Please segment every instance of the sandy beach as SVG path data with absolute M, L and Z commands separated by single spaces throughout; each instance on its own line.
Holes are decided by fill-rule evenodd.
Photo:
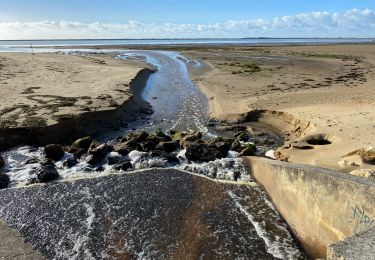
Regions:
M 37 54 L 33 55 L 21 53 L 0 53 L 0 100 L 1 128 L 31 127 L 35 125 L 39 127 L 55 124 L 66 117 L 74 116 L 89 112 L 113 110 L 126 102 L 132 95 L 129 84 L 143 68 L 147 66 L 144 62 L 132 60 L 116 60 L 110 55 L 101 55 L 79 56 L 56 54 Z
M 235 121 L 241 119 L 248 111 L 258 111 L 256 120 L 262 121 L 279 130 L 286 138 L 286 144 L 278 150 L 280 156 L 290 162 L 315 165 L 347 172 L 361 168 L 374 169 L 374 165 L 364 162 L 358 154 L 342 158 L 343 156 L 356 150 L 374 145 L 375 125 L 375 73 L 375 45 L 354 45 L 294 46 L 193 48 L 183 51 L 184 55 L 201 60 L 211 67 L 203 74 L 196 70 L 192 70 L 192 78 L 209 99 L 211 117 L 220 120 Z

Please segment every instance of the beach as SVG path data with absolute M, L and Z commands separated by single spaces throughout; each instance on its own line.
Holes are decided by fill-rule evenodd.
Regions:
M 374 145 L 373 138 L 375 131 L 375 90 L 374 85 L 375 45 L 345 44 L 341 45 L 250 47 L 193 48 L 183 51 L 184 55 L 202 60 L 210 67 L 204 73 L 191 69 L 191 76 L 200 88 L 208 97 L 211 117 L 218 120 L 237 121 L 250 111 L 258 111 L 256 120 L 266 123 L 280 131 L 286 139 L 285 145 L 278 149 L 282 158 L 294 163 L 304 163 L 349 172 L 360 168 L 373 169 L 374 165 L 363 162 L 358 154 L 342 158 L 343 156 L 356 150 Z M 324 140 L 320 143 L 312 141 L 308 144 L 307 139 Z

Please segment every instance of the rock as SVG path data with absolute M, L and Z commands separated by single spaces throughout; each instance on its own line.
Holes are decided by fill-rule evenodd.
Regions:
M 244 149 L 240 152 L 240 156 L 251 156 L 255 155 L 256 149 L 255 145 L 249 144 L 247 144 Z
M 41 182 L 43 183 L 51 181 L 57 179 L 59 176 L 59 174 L 54 165 L 47 165 L 43 166 L 43 165 L 38 169 L 37 174 L 37 179 Z
M 196 132 L 192 132 L 187 134 L 183 137 L 180 140 L 180 145 L 181 147 L 185 147 L 190 143 L 194 142 L 196 143 L 200 141 L 201 141 L 202 136 L 203 136 L 201 132 L 197 131 Z M 173 138 L 172 139 L 173 141 Z
M 54 162 L 52 160 L 48 159 L 43 159 L 45 160 L 40 161 L 40 165 L 45 166 L 49 166 L 47 165 L 54 166 L 55 166 Z
M 115 165 L 113 167 L 114 170 L 118 171 L 123 170 L 121 171 L 126 171 L 132 168 L 133 167 L 130 161 L 125 161 L 127 162 L 123 162 Z
M 156 149 L 167 152 L 168 153 L 172 152 L 180 148 L 180 146 L 178 142 L 174 141 L 168 141 L 166 142 L 160 142 L 156 148 Z
M 124 143 L 119 143 L 114 146 L 114 150 L 118 153 L 124 156 L 125 156 L 133 149 L 129 147 L 126 143 L 126 142 Z
M 353 161 L 346 160 L 342 160 L 338 162 L 338 165 L 343 168 L 350 166 L 359 166 Z
M 225 158 L 227 155 L 230 148 L 230 144 L 225 142 L 218 142 L 213 144 L 201 143 L 195 142 L 197 143 L 188 143 L 186 147 L 186 151 L 185 156 L 186 156 L 188 160 L 195 162 L 205 162 L 212 161 L 218 159 Z
M 189 133 L 180 140 L 183 142 L 193 142 L 197 141 L 201 139 L 203 135 L 202 132 L 196 131 L 195 132 Z
M 91 143 L 91 144 L 88 151 L 90 155 L 88 156 L 87 161 L 90 164 L 95 164 L 99 163 L 106 157 L 107 153 L 111 152 L 113 149 L 113 147 L 106 144 L 101 144 L 95 141 Z
M 360 170 L 355 170 L 349 173 L 352 175 L 361 177 L 368 178 L 372 180 L 375 180 L 375 170 L 371 169 L 358 169 Z
M 347 157 L 356 155 L 360 155 L 362 159 L 364 162 L 372 164 L 375 163 L 375 147 L 371 146 L 366 149 L 364 148 L 358 149 L 342 156 L 343 157 Z
M 73 154 L 76 159 L 80 159 L 82 156 L 87 150 L 87 149 L 80 148 L 75 146 L 71 146 L 66 149 L 66 150 L 68 153 Z
M 289 156 L 287 154 L 283 153 L 283 151 L 279 149 L 277 149 L 274 154 L 276 160 L 283 161 L 287 161 L 289 160 Z
M 110 154 L 107 156 L 107 161 L 108 165 L 113 165 L 121 162 L 125 160 L 126 159 L 122 156 L 120 155 L 116 155 Z
M 137 150 L 145 152 L 149 152 L 155 149 L 158 143 L 157 143 L 153 141 L 147 140 L 143 142 L 138 145 L 138 149 Z
M 241 143 L 237 140 L 233 142 L 231 146 L 230 150 L 237 152 L 239 152 L 239 153 L 244 149 Z
M 26 165 L 39 163 L 39 159 L 36 157 L 31 157 L 27 159 L 24 163 Z
M 10 179 L 8 175 L 1 173 L 0 174 L 0 189 L 4 189 L 7 188 L 10 182 Z
M 125 142 L 120 142 L 119 144 L 115 145 L 115 150 L 119 153 L 123 155 L 125 155 L 129 153 L 130 151 L 139 149 L 139 145 L 146 140 L 149 136 L 149 134 L 144 131 L 139 131 L 141 132 L 133 132 L 128 135 Z
M 77 159 L 73 157 L 74 158 L 69 158 L 64 161 L 63 164 L 64 167 L 70 168 L 74 166 L 78 163 Z
M 175 154 L 168 153 L 164 151 L 163 151 L 158 150 L 154 151 L 150 154 L 152 158 L 153 157 L 158 157 L 167 160 L 168 163 L 176 164 L 180 163 L 180 161 Z
M 371 146 L 365 150 L 364 151 L 361 155 L 361 156 L 363 160 L 364 161 L 368 163 L 375 163 L 375 147 Z
M 64 151 L 62 146 L 57 144 L 50 144 L 46 146 L 45 145 L 44 150 L 45 154 L 47 158 L 55 161 L 59 161 L 64 155 Z
M 172 140 L 171 137 L 162 132 L 159 128 L 158 130 L 155 131 L 155 136 L 159 137 L 163 139 L 163 141 L 168 142 L 166 141 L 170 141 Z
M 75 147 L 83 149 L 85 151 L 87 151 L 88 150 L 90 146 L 93 141 L 93 138 L 89 136 L 85 137 L 84 137 L 75 141 L 76 142 L 73 142 L 72 146 L 76 146 Z
M 3 167 L 5 165 L 5 161 L 3 157 L 0 155 L 0 167 Z
M 242 131 L 235 133 L 234 137 L 237 139 L 237 140 L 246 142 L 249 141 L 250 137 L 248 133 L 244 131 Z
M 180 140 L 188 134 L 187 132 L 175 131 L 170 131 L 170 132 L 172 136 L 172 141 L 176 141 L 180 142 Z

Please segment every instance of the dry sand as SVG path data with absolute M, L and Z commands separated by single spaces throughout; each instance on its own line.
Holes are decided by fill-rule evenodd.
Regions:
M 146 65 L 139 61 L 130 61 L 116 60 L 110 55 L 76 56 L 57 54 L 38 54 L 34 55 L 18 53 L 0 53 L 0 127 L 5 128 L 41 126 L 54 124 L 62 119 L 88 112 L 108 110 L 113 110 L 128 100 L 131 96 L 129 84 Z
M 248 111 L 261 110 L 259 120 L 267 123 L 279 129 L 287 138 L 286 145 L 278 150 L 291 162 L 303 163 L 348 171 L 361 168 L 375 168 L 375 166 L 364 163 L 358 155 L 346 158 L 357 165 L 339 166 L 338 162 L 343 160 L 341 156 L 359 148 L 366 148 L 375 144 L 375 45 L 329 45 L 327 46 L 295 46 L 208 48 L 195 49 L 184 51 L 185 55 L 202 60 L 212 68 L 204 74 L 192 73 L 194 79 L 202 90 L 209 98 L 211 117 L 221 120 L 238 120 Z M 326 140 L 332 144 L 321 145 L 305 143 L 309 139 Z

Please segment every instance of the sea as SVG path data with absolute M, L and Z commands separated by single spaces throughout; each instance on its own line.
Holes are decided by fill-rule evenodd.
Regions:
M 375 38 L 200 38 L 198 39 L 72 39 L 50 40 L 0 40 L 0 51 L 15 51 L 20 48 L 42 47 L 61 46 L 69 47 L 70 46 L 96 46 L 121 45 L 125 46 L 138 45 L 198 45 L 258 45 L 307 45 L 311 44 L 315 45 L 328 44 L 338 44 L 361 43 L 375 43 Z

